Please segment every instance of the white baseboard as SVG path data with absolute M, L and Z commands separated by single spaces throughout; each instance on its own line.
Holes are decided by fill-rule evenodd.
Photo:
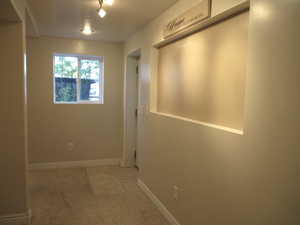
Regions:
M 0 216 L 0 225 L 30 225 L 31 221 L 31 210 L 27 211 L 29 212 L 24 213 L 14 214 L 2 216 Z
M 180 224 L 177 220 L 169 211 L 165 206 L 152 192 L 146 185 L 144 182 L 139 179 L 138 180 L 138 185 L 142 190 L 150 199 L 156 206 L 158 209 L 166 219 L 172 225 L 180 225 Z
M 35 170 L 48 169 L 67 168 L 87 167 L 104 166 L 119 166 L 120 164 L 120 159 L 114 158 L 116 159 L 102 159 L 96 160 L 76 161 L 61 162 L 43 163 L 33 163 L 29 165 L 29 170 Z

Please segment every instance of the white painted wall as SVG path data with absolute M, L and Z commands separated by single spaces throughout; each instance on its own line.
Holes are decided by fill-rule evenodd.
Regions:
M 29 100 L 29 163 L 40 163 L 63 162 L 92 160 L 115 159 L 120 159 L 122 154 L 123 116 L 122 106 L 123 98 L 122 86 L 123 82 L 123 44 L 98 41 L 81 40 L 61 38 L 41 37 L 39 38 L 27 38 L 28 52 L 28 64 L 29 86 L 28 90 Z M 53 104 L 53 53 L 89 55 L 104 57 L 104 104 Z M 74 144 L 72 150 L 67 146 L 70 143 Z
M 238 135 L 192 123 L 162 116 L 149 112 L 150 107 L 155 110 L 155 106 L 150 106 L 150 96 L 155 98 L 155 92 L 150 95 L 151 81 L 157 71 L 157 51 L 151 46 L 162 38 L 162 27 L 166 22 L 195 4 L 195 0 L 181 0 L 175 5 L 143 29 L 134 35 L 126 42 L 125 55 L 134 49 L 142 48 L 141 69 L 141 103 L 147 112 L 141 120 L 139 129 L 140 133 L 139 143 L 140 148 L 140 178 L 167 207 L 175 216 L 182 225 L 197 225 L 201 224 L 214 225 L 280 225 L 284 224 L 295 225 L 300 223 L 298 210 L 299 200 L 297 193 L 300 187 L 300 180 L 298 175 L 300 152 L 299 133 L 300 127 L 299 82 L 299 69 L 298 62 L 300 49 L 299 40 L 300 2 L 293 0 L 288 1 L 276 0 L 251 0 L 252 8 L 250 16 L 250 37 L 248 69 L 246 88 L 245 123 L 245 135 Z M 234 5 L 241 1 L 219 0 L 212 0 L 212 16 Z M 179 201 L 173 200 L 173 185 L 177 185 L 180 189 Z
M 5 216 L 11 216 L 11 219 L 28 220 L 28 206 L 27 169 L 27 125 L 26 82 L 26 73 L 24 63 L 26 53 L 25 36 L 25 17 L 23 17 L 25 10 L 25 0 L 15 0 L 11 6 L 16 9 L 16 13 L 19 17 L 19 22 L 2 22 L 0 26 L 0 47 L 1 51 L 0 60 L 1 69 L 0 74 L 0 100 L 1 104 L 0 111 L 0 178 L 0 225 L 7 217 Z M 18 218 L 14 218 L 16 213 Z

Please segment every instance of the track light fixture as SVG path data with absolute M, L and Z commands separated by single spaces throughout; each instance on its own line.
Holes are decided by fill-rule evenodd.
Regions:
M 101 9 L 98 9 L 98 15 L 102 18 L 104 18 L 105 17 L 107 13 L 106 12 L 103 8 L 99 8 Z
M 111 6 L 112 4 L 113 6 L 114 1 L 115 0 L 104 0 L 104 3 Z
M 114 1 L 115 0 L 98 0 L 99 4 L 99 7 L 97 11 L 98 15 L 102 18 L 104 18 L 106 15 L 108 13 L 104 10 L 103 6 L 105 5 L 109 5 L 109 6 L 113 5 Z M 90 35 L 94 33 L 95 32 L 94 28 L 93 30 L 91 26 L 88 22 L 87 24 L 85 24 L 84 28 L 80 30 L 84 35 Z
M 102 18 L 106 16 L 107 12 L 104 10 L 103 5 L 105 4 L 109 5 L 113 5 L 114 0 L 98 0 L 99 2 L 99 6 L 100 6 L 98 10 L 97 11 L 100 17 Z
M 94 33 L 95 32 L 89 24 L 86 24 L 83 29 L 79 30 L 85 35 L 90 35 Z

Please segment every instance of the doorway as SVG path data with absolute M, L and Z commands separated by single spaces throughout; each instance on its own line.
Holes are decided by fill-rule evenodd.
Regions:
M 139 168 L 139 153 L 138 144 L 139 104 L 139 93 L 140 81 L 139 77 L 140 71 L 140 63 L 141 53 L 140 49 L 139 49 L 132 52 L 127 56 L 126 63 L 124 85 L 124 138 L 123 155 L 122 166 L 127 167 L 135 167 Z

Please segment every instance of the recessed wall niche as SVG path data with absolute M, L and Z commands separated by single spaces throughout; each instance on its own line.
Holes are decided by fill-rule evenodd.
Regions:
M 245 86 L 247 57 L 248 35 L 249 12 L 248 11 L 230 18 L 194 34 L 159 49 L 158 73 L 157 78 L 157 112 L 167 114 L 207 123 L 240 130 L 243 130 L 243 114 L 245 94 Z

